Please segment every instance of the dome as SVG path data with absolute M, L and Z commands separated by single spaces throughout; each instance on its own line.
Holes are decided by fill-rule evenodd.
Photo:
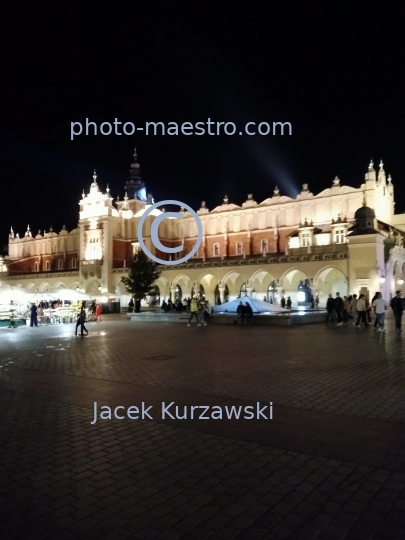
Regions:
M 364 204 L 362 207 L 358 209 L 355 213 L 355 218 L 356 222 L 355 229 L 356 232 L 353 231 L 353 235 L 356 234 L 369 234 L 379 232 L 374 229 L 375 211 Z
M 364 205 L 358 209 L 355 213 L 355 219 L 357 220 L 361 219 L 362 221 L 363 219 L 374 220 L 375 218 L 375 214 L 374 210 L 365 205 Z

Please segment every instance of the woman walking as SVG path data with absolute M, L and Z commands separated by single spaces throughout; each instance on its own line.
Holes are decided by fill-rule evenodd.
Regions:
M 100 304 L 98 303 L 96 307 L 96 322 L 101 322 L 102 319 L 101 318 L 102 309 Z

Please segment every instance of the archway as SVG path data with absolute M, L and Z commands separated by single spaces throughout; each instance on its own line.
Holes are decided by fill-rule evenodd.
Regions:
M 181 301 L 183 296 L 183 294 L 182 289 L 180 285 L 176 285 L 175 290 L 175 302 L 177 301 Z
M 277 304 L 277 285 L 275 280 L 269 284 L 267 291 L 266 298 L 267 302 Z
M 269 292 L 271 283 L 275 283 L 275 277 L 266 270 L 262 269 L 256 271 L 249 280 L 250 285 L 252 288 L 252 297 L 256 297 L 261 300 L 269 301 L 271 297 L 274 302 L 274 296 L 276 289 L 273 290 L 274 294 L 270 296 Z
M 330 293 L 334 298 L 339 291 L 341 298 L 348 295 L 348 287 L 347 278 L 341 270 L 333 266 L 329 266 L 322 269 L 317 273 L 314 279 L 314 284 L 320 301 L 320 305 L 326 304 L 326 299 Z
M 200 285 L 197 285 L 196 290 L 194 287 L 192 288 L 191 297 L 197 296 L 197 298 L 202 298 L 200 297 L 205 296 L 205 290 L 202 284 L 198 284 Z
M 218 283 L 216 279 L 213 274 L 209 273 L 205 273 L 200 275 L 196 281 L 196 282 L 202 286 L 204 292 L 203 293 L 207 302 L 212 305 L 216 304 L 215 292 L 216 286 Z
M 283 296 L 287 302 L 289 296 L 290 297 L 293 309 L 294 308 L 305 305 L 309 302 L 308 291 L 310 291 L 309 280 L 308 276 L 300 270 L 296 269 L 292 269 L 285 272 L 280 281 L 284 291 Z
M 239 295 L 241 282 L 243 282 L 243 279 L 240 273 L 234 270 L 233 270 L 225 274 L 225 275 L 221 280 L 222 286 L 228 286 L 229 290 L 229 301 L 236 299 Z

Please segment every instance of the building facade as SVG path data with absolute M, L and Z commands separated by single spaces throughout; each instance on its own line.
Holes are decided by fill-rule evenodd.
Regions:
M 246 294 L 278 303 L 282 296 L 290 296 L 294 306 L 305 303 L 311 294 L 319 297 L 321 307 L 329 294 L 338 292 L 342 295 L 364 292 L 372 296 L 379 289 L 388 300 L 397 289 L 402 289 L 405 277 L 405 214 L 395 214 L 394 188 L 391 177 L 386 175 L 382 161 L 377 172 L 371 161 L 362 185 L 358 188 L 342 185 L 337 176 L 330 187 L 315 195 L 305 183 L 296 199 L 281 195 L 277 186 L 271 196 L 258 204 L 250 193 L 242 205 L 232 204 L 225 195 L 222 204 L 210 211 L 203 201 L 197 213 L 203 225 L 203 241 L 197 253 L 183 264 L 162 267 L 162 273 L 155 287 L 157 298 L 185 298 L 195 294 L 204 294 L 211 304 L 233 299 Z M 135 150 L 124 199 L 114 202 L 107 184 L 105 192 L 100 189 L 95 172 L 88 193 L 81 194 L 78 228 L 68 232 L 64 226 L 58 234 L 52 230 L 34 236 L 29 227 L 21 238 L 11 228 L 7 255 L 0 263 L 0 279 L 3 291 L 17 287 L 21 290 L 58 296 L 58 292 L 76 291 L 101 300 L 120 300 L 126 306 L 129 297 L 120 279 L 127 274 L 130 260 L 139 247 L 137 231 L 139 221 L 144 212 L 153 202 L 142 180 Z M 183 246 L 183 250 L 176 255 L 179 259 L 191 251 L 197 240 L 197 226 L 191 214 L 181 209 L 184 219 L 165 218 L 159 226 L 160 242 L 168 247 Z M 167 260 L 169 254 L 160 252 L 151 243 L 151 227 L 153 220 L 165 210 L 155 209 L 146 219 L 143 230 L 143 239 L 148 249 L 162 260 Z

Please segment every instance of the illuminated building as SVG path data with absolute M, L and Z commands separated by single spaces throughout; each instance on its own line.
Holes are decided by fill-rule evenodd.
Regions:
M 315 195 L 305 183 L 296 199 L 281 195 L 276 186 L 272 196 L 258 204 L 250 193 L 242 206 L 231 203 L 226 195 L 221 204 L 210 211 L 204 201 L 197 212 L 203 226 L 203 241 L 196 255 L 183 264 L 162 267 L 162 274 L 156 285 L 156 293 L 162 298 L 185 298 L 203 292 L 211 304 L 246 294 L 276 302 L 289 295 L 294 306 L 318 295 L 322 307 L 329 293 L 340 292 L 341 296 L 362 291 L 372 296 L 376 290 L 381 290 L 387 299 L 404 284 L 405 254 L 405 214 L 394 214 L 394 188 L 391 177 L 386 178 L 382 161 L 377 173 L 371 161 L 363 185 L 357 188 L 343 185 L 336 176 L 330 187 Z M 100 190 L 95 173 L 88 193 L 81 198 L 78 228 L 69 232 L 63 228 L 58 234 L 51 230 L 33 236 L 29 228 L 22 238 L 10 231 L 8 256 L 0 264 L 0 277 L 3 288 L 18 287 L 22 290 L 55 293 L 61 290 L 79 291 L 95 298 L 117 298 L 124 306 L 130 300 L 120 279 L 126 275 L 131 258 L 138 248 L 137 228 L 140 217 L 153 200 L 146 192 L 135 153 L 124 199 L 114 202 L 107 184 L 105 193 Z M 191 251 L 196 242 L 197 226 L 191 215 L 184 211 L 184 219 L 165 219 L 159 227 L 159 238 L 164 245 L 173 247 L 183 245 L 183 250 L 176 255 L 179 259 Z M 167 260 L 168 254 L 157 251 L 151 242 L 150 231 L 153 219 L 162 212 L 155 209 L 146 220 L 143 232 L 144 241 L 149 250 L 161 259 Z

